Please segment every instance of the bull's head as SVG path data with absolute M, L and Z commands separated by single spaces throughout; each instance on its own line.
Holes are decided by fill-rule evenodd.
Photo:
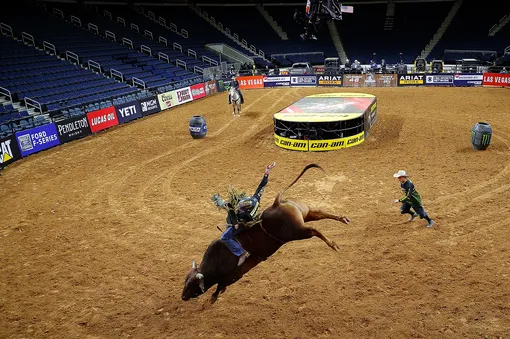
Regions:
M 204 293 L 205 289 L 204 288 L 204 276 L 197 268 L 194 260 L 192 263 L 192 268 L 186 277 L 184 287 L 181 298 L 185 301 L 189 300 L 191 298 L 195 298 L 199 296 Z

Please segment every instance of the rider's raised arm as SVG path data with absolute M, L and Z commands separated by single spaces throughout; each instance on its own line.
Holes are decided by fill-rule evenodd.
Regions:
M 255 192 L 254 197 L 256 197 L 260 202 L 260 199 L 268 182 L 268 178 L 270 170 L 277 164 L 274 161 L 273 163 L 267 166 L 266 167 L 264 175 Z

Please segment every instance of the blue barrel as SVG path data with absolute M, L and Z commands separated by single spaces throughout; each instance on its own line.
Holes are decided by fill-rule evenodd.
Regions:
M 207 133 L 207 128 L 205 119 L 201 116 L 193 116 L 190 120 L 189 124 L 189 128 L 190 134 L 194 139 L 200 139 L 205 137 Z
M 489 145 L 490 145 L 492 137 L 492 128 L 489 123 L 483 122 L 478 122 L 472 129 L 472 136 L 471 140 L 473 149 L 478 150 L 486 150 Z

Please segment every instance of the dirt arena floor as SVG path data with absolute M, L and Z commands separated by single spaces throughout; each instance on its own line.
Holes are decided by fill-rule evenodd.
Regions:
M 164 112 L 29 157 L 6 168 L 0 175 L 2 216 L 0 223 L 0 338 L 510 338 L 510 89 L 454 88 L 292 89 L 244 91 L 246 102 L 242 118 L 232 118 L 225 93 Z M 268 162 L 277 161 L 262 200 L 262 208 L 309 163 L 316 162 L 327 171 L 310 170 L 285 196 L 352 218 L 351 226 L 326 219 L 313 224 L 342 247 L 337 254 L 317 238 L 289 243 L 222 294 L 213 306 L 208 301 L 213 289 L 197 299 L 185 302 L 180 299 L 185 277 L 194 258 L 199 263 L 207 245 L 221 234 L 215 226 L 223 224 L 225 215 L 211 204 L 210 196 L 232 184 L 251 193 L 256 187 Z M 272 114 L 304 96 L 320 92 L 369 92 L 378 96 L 378 120 L 368 139 L 359 146 L 334 152 L 304 153 L 285 150 L 274 146 Z M 401 168 L 408 171 L 423 199 L 425 208 L 438 224 L 430 230 L 423 219 L 408 223 L 392 200 L 401 196 L 399 184 L 391 175 Z M 487 151 L 473 151 L 470 144 L 471 129 L 477 121 L 488 121 L 494 129 L 493 142 Z M 210 132 L 204 140 L 191 139 L 187 126 L 191 115 L 204 115 Z

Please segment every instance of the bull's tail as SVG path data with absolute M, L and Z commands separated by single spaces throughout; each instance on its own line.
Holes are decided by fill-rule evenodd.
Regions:
M 325 170 L 320 166 L 312 163 L 312 164 L 307 165 L 292 183 L 278 193 L 274 201 L 273 206 L 275 206 L 279 205 L 281 201 L 282 195 L 298 181 L 308 169 L 313 168 L 317 168 L 323 171 Z

